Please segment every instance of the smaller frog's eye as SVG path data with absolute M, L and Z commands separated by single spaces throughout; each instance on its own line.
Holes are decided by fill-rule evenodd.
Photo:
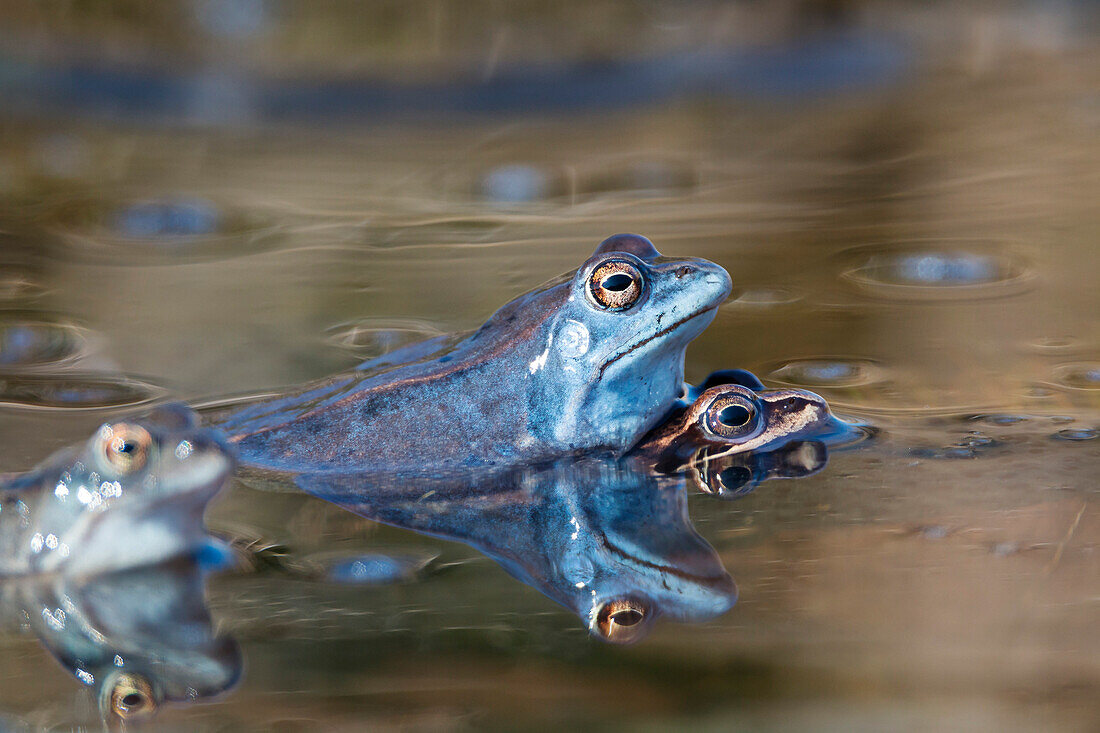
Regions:
M 588 292 L 595 304 L 604 310 L 619 311 L 628 309 L 639 300 L 643 292 L 644 280 L 640 271 L 632 264 L 624 260 L 608 260 L 594 269 L 588 279 Z
M 116 679 L 110 692 L 109 701 L 110 711 L 123 720 L 133 720 L 149 716 L 156 712 L 157 702 L 151 685 L 143 676 L 127 673 L 122 673 Z
M 635 599 L 625 598 L 606 602 L 598 609 L 593 629 L 604 639 L 614 643 L 631 643 L 643 637 L 649 628 L 648 622 L 652 615 L 647 606 Z
M 716 399 L 707 410 L 705 418 L 705 426 L 714 435 L 724 438 L 736 438 L 745 436 L 755 431 L 759 412 L 753 401 L 741 395 L 730 395 Z
M 99 443 L 102 456 L 111 468 L 123 474 L 128 474 L 138 470 L 144 466 L 148 458 L 148 454 L 152 441 L 150 434 L 139 426 L 126 423 L 119 423 L 101 428 Z

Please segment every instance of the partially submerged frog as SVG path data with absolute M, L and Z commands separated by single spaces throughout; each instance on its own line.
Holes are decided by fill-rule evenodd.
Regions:
M 684 349 L 711 321 L 732 287 L 725 270 L 703 259 L 662 257 L 646 238 L 635 235 L 617 235 L 605 240 L 583 266 L 509 302 L 469 337 L 447 347 L 440 339 L 370 364 L 354 373 L 326 380 L 289 396 L 255 402 L 211 417 L 238 446 L 242 462 L 258 467 L 295 472 L 397 467 L 410 465 L 481 466 L 552 460 L 570 453 L 603 449 L 622 454 L 668 413 L 682 392 Z
M 232 638 L 216 633 L 204 600 L 202 567 L 194 557 L 183 556 L 158 564 L 77 577 L 61 576 L 29 576 L 0 583 L 0 613 L 34 633 L 68 673 L 93 690 L 104 722 L 135 722 L 150 717 L 166 702 L 189 703 L 227 691 L 240 677 L 244 663 L 239 646 Z
M 708 460 L 745 453 L 773 451 L 789 443 L 814 439 L 821 441 L 838 440 L 855 432 L 855 428 L 832 414 L 825 400 L 812 392 L 797 389 L 755 390 L 741 384 L 726 383 L 708 387 L 699 393 L 693 402 L 680 408 L 641 441 L 635 452 L 652 460 L 661 471 L 673 471 L 695 462 L 704 454 Z
M 0 486 L 0 577 L 44 573 L 63 573 L 71 576 L 150 564 L 196 549 L 208 541 L 201 522 L 205 507 L 234 469 L 234 460 L 222 437 L 215 431 L 200 426 L 197 415 L 182 404 L 168 404 L 136 418 L 104 423 L 85 444 L 62 450 L 31 471 Z
M 736 587 L 712 547 L 695 531 L 688 516 L 683 476 L 656 476 L 642 463 L 588 458 L 579 460 L 568 459 L 546 467 L 524 467 L 500 471 L 457 471 L 413 476 L 364 473 L 299 475 L 297 481 L 307 491 L 364 517 L 467 544 L 488 555 L 519 580 L 534 587 L 579 615 L 595 637 L 615 643 L 630 643 L 643 638 L 659 615 L 696 623 L 726 613 L 736 603 Z

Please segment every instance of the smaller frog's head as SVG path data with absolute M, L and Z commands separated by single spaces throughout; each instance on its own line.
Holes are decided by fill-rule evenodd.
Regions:
M 769 451 L 793 441 L 815 438 L 823 439 L 847 428 L 844 422 L 833 416 L 825 400 L 812 392 L 793 389 L 755 391 L 739 384 L 722 384 L 704 390 L 683 412 L 660 428 L 644 442 L 643 450 L 660 455 L 663 471 L 705 447 L 712 458 L 755 451 Z
M 37 475 L 43 495 L 30 519 L 35 531 L 29 550 L 35 555 L 31 564 L 43 570 L 94 571 L 152 563 L 192 548 L 203 538 L 202 510 L 233 471 L 235 460 L 220 433 L 200 425 L 197 415 L 183 404 L 168 404 L 133 419 L 123 419 L 103 424 L 83 447 Z
M 558 443 L 569 444 L 582 435 L 592 444 L 625 450 L 661 418 L 682 392 L 684 349 L 713 319 L 717 308 L 730 293 L 731 281 L 724 269 L 703 259 L 662 257 L 648 240 L 638 235 L 616 235 L 604 241 L 591 258 L 563 285 L 567 290 L 554 318 L 549 321 L 541 353 L 530 363 L 532 417 L 551 431 Z

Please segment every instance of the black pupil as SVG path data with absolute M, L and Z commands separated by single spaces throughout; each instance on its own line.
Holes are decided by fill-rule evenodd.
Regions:
M 127 454 L 132 453 L 136 451 L 137 447 L 135 443 L 127 441 L 125 441 L 118 444 L 117 449 L 118 453 Z
M 751 480 L 752 476 L 751 472 L 745 467 L 738 466 L 725 469 L 718 474 L 718 478 L 724 488 L 730 491 L 734 491 L 743 487 Z
M 743 406 L 735 404 L 731 404 L 721 409 L 717 416 L 719 422 L 728 427 L 739 427 L 745 425 L 752 417 L 750 410 Z
M 633 278 L 626 274 L 618 273 L 609 276 L 603 280 L 602 287 L 607 290 L 618 292 L 628 289 L 633 283 Z
M 618 625 L 626 627 L 635 625 L 641 621 L 643 616 L 639 611 L 632 609 L 628 609 L 614 612 L 611 617 L 614 622 Z
M 143 701 L 142 697 L 139 693 L 133 692 L 123 696 L 122 703 L 128 708 L 140 705 Z

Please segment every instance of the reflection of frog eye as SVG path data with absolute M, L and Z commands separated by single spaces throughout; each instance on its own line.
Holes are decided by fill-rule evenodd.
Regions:
M 707 410 L 705 420 L 705 425 L 708 430 L 715 435 L 724 438 L 735 438 L 747 435 L 755 429 L 759 411 L 753 401 L 741 395 L 728 395 L 716 399 Z
M 640 639 L 646 632 L 649 625 L 646 621 L 651 615 L 648 608 L 636 599 L 626 598 L 605 602 L 597 611 L 594 628 L 603 639 L 616 643 L 631 643 Z
M 102 430 L 101 435 L 101 448 L 103 456 L 112 468 L 124 474 L 132 473 L 145 465 L 152 439 L 146 430 L 138 426 L 125 423 L 119 423 Z
M 640 271 L 632 264 L 623 260 L 609 260 L 595 268 L 588 279 L 588 290 L 592 299 L 601 309 L 616 311 L 628 309 L 638 301 L 642 294 L 644 280 Z
M 153 714 L 157 708 L 157 703 L 150 684 L 143 676 L 127 673 L 123 673 L 117 677 L 111 690 L 109 701 L 111 712 L 125 720 L 132 720 Z

